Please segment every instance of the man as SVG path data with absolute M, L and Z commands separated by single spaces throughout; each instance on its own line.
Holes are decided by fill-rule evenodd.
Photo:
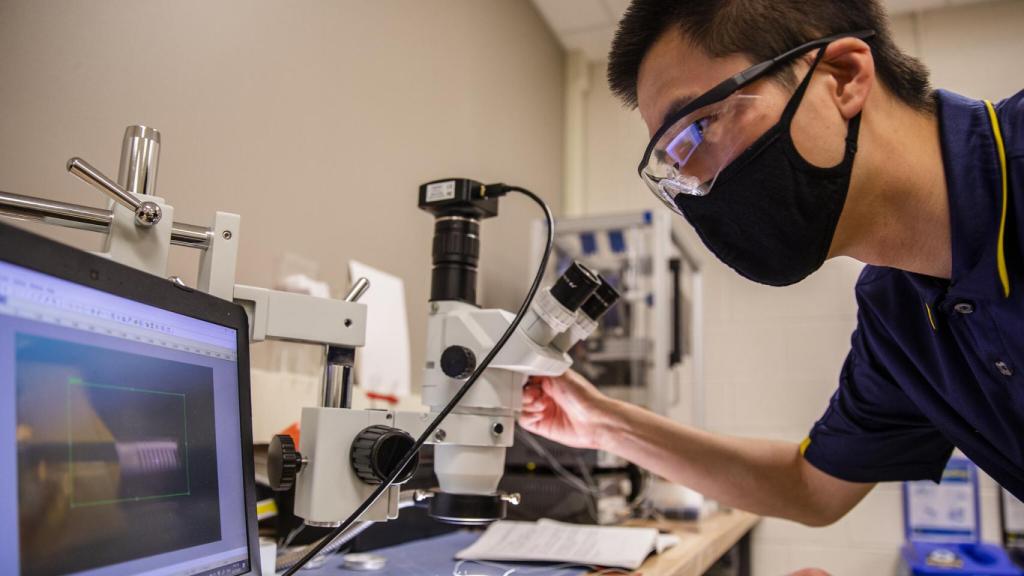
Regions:
M 955 445 L 1018 498 L 1024 498 L 1024 264 L 1021 253 L 1024 218 L 1024 92 L 994 105 L 929 88 L 926 69 L 895 46 L 878 0 L 634 0 L 619 26 L 607 66 L 611 87 L 626 103 L 637 107 L 653 137 L 638 171 L 653 193 L 692 224 L 705 244 L 719 259 L 753 281 L 780 286 L 800 281 L 832 256 L 846 255 L 867 263 L 857 285 L 858 323 L 835 395 L 803 444 L 725 437 L 690 428 L 605 396 L 574 372 L 557 379 L 535 379 L 526 387 L 521 425 L 570 446 L 605 449 L 731 506 L 820 527 L 840 519 L 880 481 L 938 479 Z

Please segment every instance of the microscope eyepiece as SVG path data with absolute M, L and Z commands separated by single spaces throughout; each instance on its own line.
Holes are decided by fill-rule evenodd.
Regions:
M 618 292 L 602 277 L 600 277 L 600 284 L 597 288 L 581 306 L 579 309 L 591 319 L 596 321 L 616 303 L 620 296 Z
M 575 312 L 599 286 L 601 282 L 597 274 L 578 262 L 573 262 L 550 289 L 552 296 L 570 312 Z

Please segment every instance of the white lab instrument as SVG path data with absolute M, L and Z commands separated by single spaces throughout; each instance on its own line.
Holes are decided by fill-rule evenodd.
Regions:
M 472 180 L 449 180 L 422 186 L 419 206 L 435 216 L 434 257 L 423 398 L 430 412 L 355 411 L 341 404 L 304 408 L 302 419 L 302 444 L 300 452 L 287 437 L 277 437 L 271 447 L 271 480 L 279 489 L 296 485 L 296 514 L 315 526 L 336 526 L 373 494 L 413 443 L 413 437 L 422 434 L 476 369 L 478 360 L 492 350 L 511 324 L 515 315 L 503 310 L 478 308 L 475 301 L 480 219 L 497 215 L 497 201 L 471 195 Z M 508 502 L 516 503 L 519 496 L 499 493 L 497 487 L 504 470 L 505 449 L 513 443 L 515 417 L 521 406 L 522 387 L 529 375 L 559 375 L 569 368 L 572 360 L 552 342 L 574 324 L 578 311 L 591 300 L 602 281 L 583 266 L 575 266 L 543 298 L 536 300 L 522 323 L 427 442 L 434 445 L 434 470 L 440 483 L 437 492 L 420 494 L 420 499 L 428 499 L 431 516 L 449 523 L 480 524 L 504 517 Z M 399 481 L 361 515 L 362 522 L 394 519 L 398 513 Z M 588 308 L 597 318 L 615 302 L 616 293 L 604 291 L 604 299 Z M 413 476 L 414 464 L 401 471 L 401 482 Z

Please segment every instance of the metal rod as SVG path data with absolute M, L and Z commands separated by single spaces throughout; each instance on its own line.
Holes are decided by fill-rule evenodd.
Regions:
M 125 190 L 135 195 L 156 195 L 156 181 L 161 139 L 159 131 L 139 124 L 126 127 L 122 145 L 122 152 L 119 170 L 118 184 Z
M 321 389 L 321 407 L 334 408 L 350 408 L 352 397 L 352 375 L 354 363 L 354 349 L 332 346 L 326 346 L 325 351 L 325 373 Z
M 106 232 L 112 220 L 112 211 L 56 201 L 46 200 L 34 197 L 15 194 L 0 191 L 0 214 L 22 220 L 39 221 L 51 224 L 97 231 Z
M 101 172 L 80 158 L 75 157 L 68 160 L 67 167 L 68 171 L 121 204 L 134 211 L 138 210 L 142 203 L 135 195 L 125 190 L 119 185 L 107 177 Z
M 370 283 L 368 279 L 364 277 L 360 277 L 353 285 L 344 299 L 347 302 L 358 302 L 360 299 L 370 286 Z
M 0 215 L 22 220 L 40 222 L 67 227 L 106 233 L 109 229 L 113 217 L 112 212 L 108 210 L 0 191 Z M 211 233 L 209 228 L 174 221 L 172 225 L 171 244 L 203 249 L 209 248 Z
M 323 387 L 323 397 L 321 403 L 322 407 L 341 408 L 351 408 L 352 402 L 352 378 L 353 366 L 341 364 L 331 364 L 327 366 L 326 381 Z

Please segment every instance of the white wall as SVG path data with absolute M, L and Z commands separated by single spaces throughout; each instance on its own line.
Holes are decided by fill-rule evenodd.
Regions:
M 560 209 L 563 67 L 561 49 L 531 4 L 520 0 L 418 0 L 276 2 L 173 0 L 99 0 L 94 2 L 2 0 L 0 14 L 0 189 L 96 206 L 105 205 L 99 194 L 63 170 L 68 157 L 79 155 L 115 178 L 122 135 L 127 124 L 144 123 L 161 130 L 163 141 L 157 191 L 175 206 L 177 220 L 206 225 L 218 209 L 242 214 L 238 282 L 270 286 L 279 254 L 290 252 L 313 259 L 338 293 L 347 287 L 347 260 L 357 259 L 403 277 L 407 290 L 414 383 L 421 374 L 429 283 L 432 219 L 416 208 L 418 184 L 451 175 L 520 184 L 534 190 Z M 532 204 L 512 195 L 503 200 L 500 217 L 483 224 L 482 281 L 486 304 L 515 307 L 528 285 L 528 223 L 539 215 Z M 192 282 L 198 255 L 175 248 L 170 271 Z M 99 247 L 98 236 L 33 225 L 36 230 L 88 247 Z
M 848 348 L 857 313 L 852 290 L 862 265 L 847 258 L 831 261 L 802 284 L 782 289 L 765 287 L 745 281 L 716 261 L 691 233 L 692 243 L 706 260 L 705 365 L 708 428 L 726 434 L 801 440 L 822 412 L 836 385 L 838 372 Z M 1001 99 L 1024 87 L 1020 61 L 1024 54 L 1024 2 L 1016 1 L 978 4 L 900 17 L 893 22 L 898 44 L 930 65 L 935 85 L 980 98 Z M 755 576 L 775 576 L 808 566 L 820 566 L 837 576 L 890 575 L 896 571 L 898 547 L 903 542 L 899 484 L 878 486 L 857 509 L 832 527 L 812 530 L 787 521 L 768 519 L 757 529 L 754 542 Z M 587 96 L 585 214 L 658 208 L 659 204 L 636 177 L 635 168 L 648 137 L 637 112 L 624 110 L 606 88 L 604 63 L 591 65 L 591 89 Z M 987 479 L 982 492 L 985 537 L 992 542 L 999 538 L 996 486 Z
M 1024 89 L 1021 60 L 1024 56 L 1024 36 L 1021 32 L 1024 21 L 1024 3 L 1020 0 L 1006 0 L 899 16 L 893 22 L 896 38 L 901 47 L 924 61 L 930 69 L 933 85 L 972 97 L 989 99 L 995 102 Z

